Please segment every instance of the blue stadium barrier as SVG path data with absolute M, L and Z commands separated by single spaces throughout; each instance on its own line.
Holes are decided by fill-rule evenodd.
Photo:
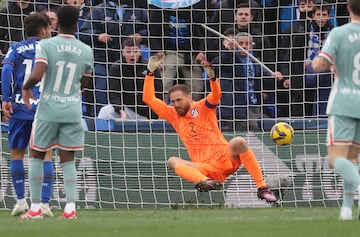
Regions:
M 299 119 L 295 119 L 284 118 L 280 119 L 264 119 L 259 121 L 259 127 L 266 131 L 270 130 L 275 123 L 281 122 L 285 122 L 289 124 L 296 130 L 309 130 L 326 129 L 327 127 L 327 119 L 325 118 L 313 119 L 314 118 L 305 119 L 307 118 Z
M 1 132 L 8 132 L 8 128 L 9 126 L 7 122 L 1 122 Z M 88 127 L 87 121 L 84 119 L 82 119 L 82 122 L 84 130 L 87 131 L 89 130 Z
M 144 120 L 140 121 L 132 120 L 119 121 L 99 119 L 98 118 L 94 119 L 87 119 L 88 130 L 107 131 L 118 131 L 135 132 L 139 131 L 144 132 L 165 132 L 173 132 L 174 130 L 170 124 L 163 120 Z M 264 119 L 259 121 L 259 127 L 264 131 L 269 131 L 274 124 L 278 122 L 286 122 L 290 124 L 296 130 L 308 130 L 327 129 L 327 118 L 315 119 L 311 118 L 307 119 L 293 119 L 283 118 L 281 119 Z
M 168 132 L 174 131 L 173 127 L 168 123 L 164 120 L 144 120 L 140 121 L 138 120 L 134 120 L 118 121 L 95 118 L 96 119 L 86 119 L 87 125 L 90 131 L 104 131 L 137 132 L 139 131 L 144 132 L 159 132 L 170 131 Z

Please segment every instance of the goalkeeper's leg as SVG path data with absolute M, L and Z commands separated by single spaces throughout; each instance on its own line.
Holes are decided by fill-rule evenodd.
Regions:
M 222 189 L 223 186 L 221 181 L 211 179 L 201 172 L 200 169 L 201 169 L 197 163 L 192 162 L 184 160 L 178 157 L 170 157 L 167 163 L 168 167 L 174 171 L 177 175 L 184 179 L 188 181 L 196 184 L 195 187 L 198 191 L 203 192 L 207 192 L 211 190 L 218 190 Z
M 252 177 L 255 182 L 258 189 L 258 198 L 262 199 L 268 202 L 276 202 L 277 200 L 276 196 L 272 193 L 266 184 L 262 172 L 261 168 L 257 160 L 255 155 L 244 139 L 241 137 L 235 137 L 229 141 L 229 152 L 233 159 L 240 159 L 242 163 Z
M 174 171 L 177 175 L 186 180 L 190 182 L 195 183 L 209 179 L 208 178 L 208 177 L 200 172 L 197 164 L 189 161 L 184 160 L 178 157 L 170 157 L 167 162 L 167 166 Z

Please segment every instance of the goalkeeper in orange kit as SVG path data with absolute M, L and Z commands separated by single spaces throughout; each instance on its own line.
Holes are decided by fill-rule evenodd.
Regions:
M 168 167 L 185 180 L 195 183 L 195 187 L 198 191 L 203 192 L 222 189 L 222 184 L 228 176 L 236 172 L 241 165 L 245 167 L 254 180 L 258 189 L 258 197 L 269 202 L 276 202 L 277 198 L 269 189 L 264 180 L 261 169 L 253 152 L 246 142 L 242 137 L 238 137 L 232 138 L 229 142 L 225 139 L 218 126 L 218 122 L 216 114 L 216 107 L 220 101 L 221 95 L 221 90 L 219 82 L 215 75 L 214 71 L 209 63 L 205 61 L 201 62 L 210 79 L 210 85 L 211 91 L 206 98 L 196 102 L 192 100 L 189 90 L 185 85 L 179 84 L 172 87 L 168 92 L 172 105 L 168 105 L 161 100 L 155 97 L 154 80 L 154 72 L 164 60 L 164 55 L 157 55 L 150 58 L 148 64 L 148 71 L 144 83 L 143 101 L 160 117 L 168 121 L 175 129 L 187 150 L 191 161 L 185 160 L 179 157 L 170 157 L 167 163 Z

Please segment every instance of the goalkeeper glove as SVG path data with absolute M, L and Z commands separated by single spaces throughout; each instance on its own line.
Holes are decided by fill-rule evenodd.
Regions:
M 162 54 L 160 55 L 154 55 L 149 58 L 148 64 L 147 69 L 148 67 L 149 72 L 153 72 L 163 63 L 165 56 L 166 55 Z
M 212 66 L 208 61 L 204 60 L 200 62 L 202 63 L 201 64 L 203 67 L 210 80 L 215 81 L 216 79 L 215 72 Z

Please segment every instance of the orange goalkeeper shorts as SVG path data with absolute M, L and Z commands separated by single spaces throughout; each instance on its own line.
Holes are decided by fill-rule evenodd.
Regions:
M 196 163 L 199 167 L 199 171 L 206 176 L 212 179 L 217 181 L 224 182 L 227 178 L 230 175 L 234 173 L 238 170 L 241 165 L 241 160 L 235 160 L 228 156 L 227 159 L 219 160 L 216 164 L 212 163 L 213 164 L 205 163 Z

